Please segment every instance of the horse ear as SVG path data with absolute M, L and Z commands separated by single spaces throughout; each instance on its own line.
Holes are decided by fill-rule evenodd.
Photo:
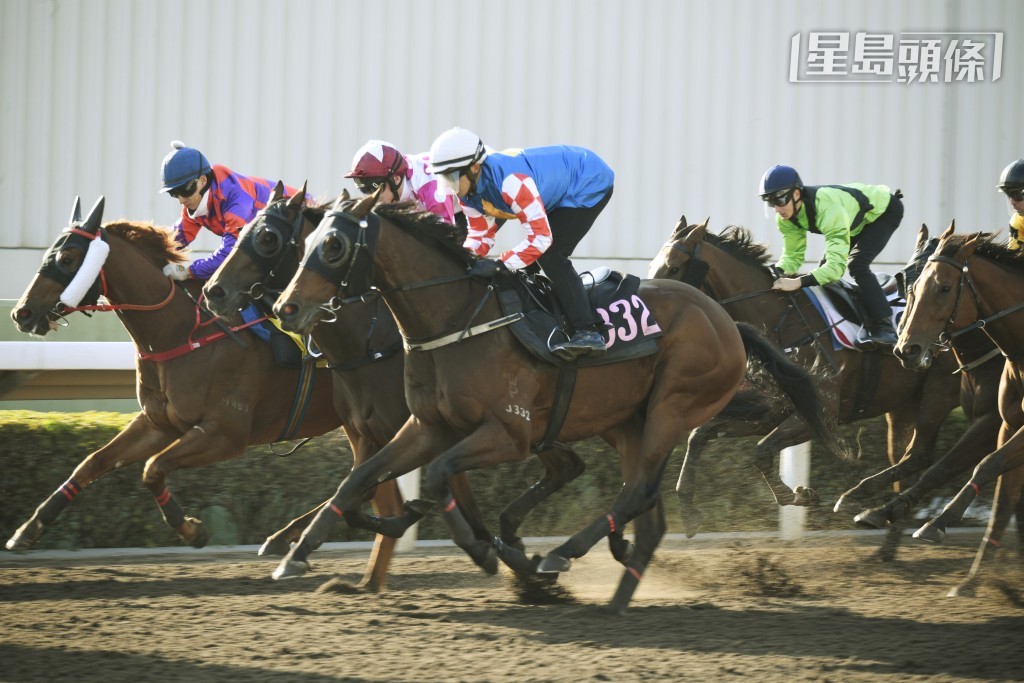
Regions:
M 690 227 L 686 218 L 685 214 L 679 218 L 672 234 L 671 239 L 673 241 L 681 238 L 689 231 Z
M 955 231 L 955 220 L 952 220 L 948 228 L 940 235 L 940 241 L 946 240 L 948 238 L 952 236 Z
M 81 204 L 80 197 L 77 195 L 74 201 L 73 207 L 69 221 L 69 225 L 72 224 L 77 223 L 81 221 Z
M 347 201 L 351 199 L 350 193 L 349 192 L 347 188 L 343 188 L 343 189 L 339 198 L 339 199 L 343 201 Z
M 688 248 L 703 240 L 706 234 L 708 221 L 706 220 L 704 223 L 693 228 L 686 237 L 683 243 L 684 247 Z
M 363 218 L 369 214 L 376 204 L 380 194 L 379 187 L 377 192 L 367 195 L 356 202 L 356 203 L 352 208 L 352 214 L 359 218 Z
M 915 253 L 918 254 L 923 250 L 929 238 L 929 232 L 926 224 L 922 223 L 917 236 L 915 248 Z
M 305 180 L 300 190 L 290 197 L 287 204 L 289 208 L 301 207 L 304 202 L 305 202 L 308 180 Z
M 95 234 L 100 226 L 104 209 L 105 197 L 101 195 L 90 211 L 88 216 L 83 223 L 82 229 L 87 232 Z
M 698 227 L 706 231 L 710 220 L 710 216 L 708 216 L 703 223 L 699 226 Z
M 282 198 L 285 194 L 285 188 L 282 180 L 278 180 L 276 184 L 272 190 L 267 202 L 269 204 L 274 202 Z
M 343 202 L 347 200 L 347 198 L 344 194 L 337 198 L 332 206 L 332 210 L 339 211 L 342 209 Z
M 954 258 L 958 261 L 964 261 L 974 253 L 981 241 L 982 235 L 981 233 L 976 233 L 969 238 L 957 252 L 956 256 Z

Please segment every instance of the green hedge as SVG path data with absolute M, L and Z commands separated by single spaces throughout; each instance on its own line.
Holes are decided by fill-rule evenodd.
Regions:
M 187 513 L 198 516 L 212 526 L 211 544 L 259 544 L 269 534 L 330 496 L 351 466 L 352 457 L 342 431 L 313 440 L 291 457 L 276 457 L 267 446 L 250 447 L 245 457 L 199 469 L 174 472 L 167 485 Z M 85 456 L 107 442 L 127 424 L 132 415 L 92 412 L 68 414 L 0 410 L 0 534 L 5 541 L 45 498 L 62 484 Z M 142 464 L 134 464 L 112 473 L 85 490 L 38 542 L 37 548 L 141 547 L 180 545 L 177 536 L 165 526 L 150 493 L 140 483 Z M 765 483 L 749 461 L 753 440 L 724 440 L 711 444 L 698 476 L 699 504 L 705 515 L 704 531 L 769 530 L 778 526 L 778 510 Z M 532 513 L 521 531 L 526 536 L 568 535 L 607 509 L 622 484 L 617 454 L 596 438 L 576 445 L 587 464 L 586 473 Z M 831 505 L 840 493 L 885 465 L 885 421 L 877 418 L 841 430 L 852 443 L 859 438 L 863 455 L 858 461 L 838 462 L 816 449 L 812 461 L 811 485 L 822 495 L 823 504 L 809 511 L 808 526 L 813 529 L 851 528 L 850 517 L 831 513 Z M 543 473 L 536 457 L 523 462 L 471 474 L 471 480 L 488 522 L 496 529 L 499 508 Z M 672 454 L 662 486 L 670 532 L 681 532 L 674 489 L 684 451 L 682 445 Z M 947 448 L 965 427 L 958 410 L 944 425 L 939 448 Z M 420 538 L 448 538 L 447 532 L 437 514 L 420 522 Z M 369 540 L 369 534 L 340 527 L 331 540 Z M 952 484 L 943 491 L 951 494 L 960 487 Z

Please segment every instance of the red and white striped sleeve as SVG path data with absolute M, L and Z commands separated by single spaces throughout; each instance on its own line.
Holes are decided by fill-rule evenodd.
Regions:
M 467 220 L 467 237 L 463 244 L 463 247 L 481 257 L 486 256 L 494 245 L 497 228 L 496 221 L 480 212 L 473 207 L 466 205 L 461 206 Z
M 515 173 L 506 177 L 502 184 L 502 196 L 526 230 L 526 238 L 512 249 L 502 254 L 501 258 L 510 269 L 524 268 L 537 260 L 550 246 L 552 242 L 551 230 L 546 211 L 534 180 L 525 174 Z

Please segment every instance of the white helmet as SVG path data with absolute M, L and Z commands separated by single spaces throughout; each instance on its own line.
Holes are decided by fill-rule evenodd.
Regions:
M 434 174 L 442 174 L 463 169 L 482 160 L 486 155 L 484 144 L 477 134 L 462 128 L 454 127 L 441 134 L 433 143 L 430 149 L 430 164 L 427 171 Z

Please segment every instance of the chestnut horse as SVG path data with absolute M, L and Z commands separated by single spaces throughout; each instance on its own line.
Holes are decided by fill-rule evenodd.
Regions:
M 277 578 L 299 575 L 308 569 L 307 556 L 320 545 L 340 514 L 374 484 L 426 464 L 423 490 L 439 507 L 456 543 L 477 560 L 482 542 L 474 537 L 449 489 L 453 474 L 524 459 L 546 431 L 554 400 L 558 370 L 535 359 L 517 342 L 493 293 L 498 283 L 470 276 L 467 271 L 478 258 L 462 247 L 465 232 L 407 204 L 380 206 L 372 214 L 373 196 L 351 206 L 336 206 L 309 239 L 299 272 L 273 308 L 286 329 L 305 333 L 330 312 L 377 286 L 396 319 L 406 344 L 405 387 L 411 416 L 392 441 L 343 480 L 331 504 L 323 509 L 273 575 Z M 624 455 L 625 483 L 611 509 L 546 556 L 536 568 L 539 573 L 564 572 L 602 538 L 608 537 L 614 554 L 627 567 L 609 607 L 616 612 L 624 611 L 665 529 L 659 484 L 669 453 L 688 431 L 718 414 L 742 384 L 748 352 L 765 361 L 824 439 L 830 435 L 817 409 L 817 397 L 806 374 L 749 327 L 738 327 L 721 307 L 696 290 L 677 282 L 657 280 L 640 283 L 640 302 L 662 331 L 653 354 L 619 363 L 580 367 L 573 396 L 557 439 L 567 443 L 599 434 Z M 636 549 L 627 550 L 622 534 L 624 525 L 636 520 Z M 491 550 L 508 563 L 509 549 L 496 537 Z
M 167 523 L 185 543 L 202 548 L 210 534 L 200 520 L 185 514 L 167 489 L 167 477 L 180 467 L 194 468 L 240 456 L 249 445 L 271 443 L 282 438 L 301 438 L 325 433 L 341 423 L 331 404 L 330 370 L 315 370 L 307 409 L 294 408 L 301 371 L 278 366 L 269 347 L 246 332 L 237 332 L 239 344 L 211 325 L 212 317 L 200 310 L 193 297 L 199 293 L 195 283 L 176 284 L 161 273 L 163 265 L 185 259 L 169 231 L 147 223 L 117 222 L 101 226 L 103 198 L 82 222 L 77 199 L 70 223 L 44 256 L 43 265 L 11 313 L 20 331 L 44 336 L 72 310 L 114 310 L 137 347 L 137 397 L 142 410 L 114 440 L 87 456 L 61 487 L 45 501 L 5 545 L 9 550 L 29 549 L 79 492 L 112 470 L 144 460 L 143 484 L 153 493 Z M 74 307 L 95 278 L 91 291 L 96 295 L 100 284 L 109 305 L 69 308 L 64 293 L 75 289 Z M 82 268 L 93 252 L 105 254 L 105 259 Z
M 796 347 L 796 360 L 805 366 L 834 371 L 817 373 L 818 391 L 828 399 L 826 411 L 833 422 L 846 423 L 885 414 L 888 422 L 890 468 L 861 482 L 856 488 L 843 495 L 846 500 L 878 491 L 930 466 L 940 424 L 957 403 L 961 380 L 951 374 L 956 366 L 950 358 L 926 374 L 907 372 L 892 354 L 875 354 L 879 367 L 878 386 L 868 394 L 860 384 L 867 362 L 866 354 L 857 351 L 833 348 L 826 325 L 806 295 L 772 291 L 773 275 L 769 268 L 773 260 L 766 247 L 753 242 L 749 232 L 733 225 L 720 235 L 707 232 L 707 222 L 700 226 L 688 225 L 684 217 L 650 266 L 650 275 L 684 280 L 697 271 L 703 290 L 721 302 L 734 318 L 770 331 L 781 348 Z M 693 432 L 677 485 L 686 531 L 692 535 L 699 528 L 700 514 L 694 505 L 695 471 L 704 444 L 724 431 L 727 436 L 748 436 L 769 433 L 756 445 L 755 464 L 768 483 L 779 505 L 816 503 L 817 496 L 801 487 L 791 492 L 773 466 L 775 454 L 783 448 L 806 441 L 811 436 L 803 424 L 785 415 L 758 424 L 715 421 Z M 880 552 L 881 559 L 889 559 L 898 540 L 896 530 Z
M 1020 548 L 1024 550 L 1024 495 L 1024 374 L 1020 366 L 1024 346 L 1024 256 L 997 243 L 995 235 L 980 233 L 965 235 L 955 233 L 953 224 L 941 235 L 936 252 L 930 258 L 912 291 L 901 327 L 896 353 L 908 369 L 927 370 L 934 362 L 933 349 L 946 347 L 957 338 L 979 328 L 996 344 L 1005 358 L 999 394 L 999 410 L 1002 422 L 996 449 L 981 460 L 967 483 L 937 517 L 924 524 L 913 536 L 938 543 L 944 538 L 946 528 L 960 520 L 966 509 L 985 485 L 998 480 L 987 532 L 969 573 L 969 585 L 976 583 L 983 563 L 997 553 L 1001 546 L 1001 538 L 1011 516 L 1017 514 Z
M 381 449 L 409 418 L 403 383 L 404 357 L 398 328 L 388 308 L 377 297 L 342 307 L 330 320 L 323 320 L 311 330 L 311 338 L 334 372 L 334 404 L 350 441 L 356 466 Z M 317 226 L 330 205 L 306 206 L 302 203 L 303 191 L 288 199 L 280 182 L 271 195 L 266 206 L 243 231 L 234 250 L 203 287 L 208 307 L 221 318 L 237 320 L 239 310 L 256 301 L 269 308 L 297 270 L 304 241 Z M 558 445 L 538 453 L 546 466 L 545 477 L 500 513 L 501 537 L 508 545 L 521 546 L 517 530 L 530 509 L 583 472 L 585 464 L 573 451 Z M 349 509 L 343 517 L 347 523 L 388 535 L 378 536 L 375 554 L 385 566 L 393 551 L 394 541 L 419 515 L 406 515 L 403 519 L 368 520 Z M 465 474 L 453 477 L 453 488 L 478 538 L 490 541 Z M 285 554 L 319 508 L 268 538 L 259 554 Z M 401 501 L 395 480 L 389 479 L 379 485 L 376 500 L 379 515 L 392 516 L 401 514 Z M 383 490 L 390 491 L 387 507 L 381 505 Z M 348 200 L 347 192 L 338 199 Z

